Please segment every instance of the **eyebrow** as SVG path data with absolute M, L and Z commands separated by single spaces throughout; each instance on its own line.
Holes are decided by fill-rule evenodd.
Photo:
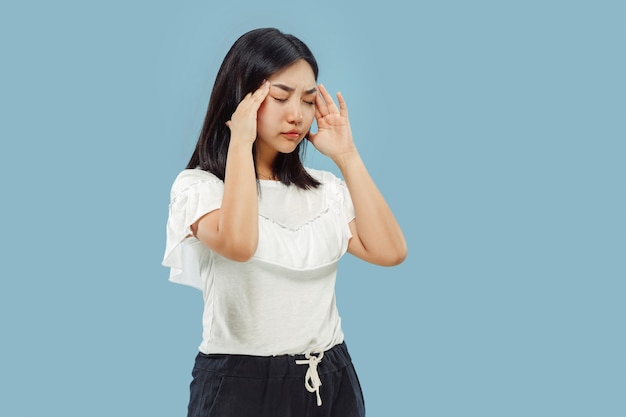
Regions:
M 279 84 L 271 84 L 272 87 L 276 87 L 281 89 L 289 93 L 291 93 L 295 91 L 296 90 L 292 87 L 283 84 L 277 83 Z M 309 95 L 317 92 L 317 88 L 315 87 L 313 88 L 305 91 L 305 95 Z

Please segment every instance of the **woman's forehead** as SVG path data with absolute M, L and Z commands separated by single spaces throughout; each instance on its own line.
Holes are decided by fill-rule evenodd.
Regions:
M 299 60 L 275 73 L 268 78 L 272 85 L 273 86 L 278 86 L 293 90 L 297 89 L 310 90 L 316 87 L 315 77 L 311 67 L 305 60 Z

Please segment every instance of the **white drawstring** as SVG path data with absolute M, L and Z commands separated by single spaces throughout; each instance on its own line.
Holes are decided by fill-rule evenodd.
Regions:
M 324 355 L 324 351 L 320 351 L 316 356 L 311 354 L 315 351 L 315 349 L 311 349 L 304 354 L 306 359 L 304 360 L 296 360 L 296 365 L 309 365 L 308 369 L 305 376 L 305 386 L 308 391 L 312 393 L 316 393 L 317 399 L 317 405 L 321 407 L 322 403 L 320 394 L 319 389 L 322 384 L 321 380 L 317 371 L 317 366 L 321 361 Z

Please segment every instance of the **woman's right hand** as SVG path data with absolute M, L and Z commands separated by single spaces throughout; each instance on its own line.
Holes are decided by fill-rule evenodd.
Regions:
M 210 249 L 229 259 L 242 262 L 248 260 L 255 254 L 258 243 L 258 196 L 254 162 L 252 157 L 251 148 L 257 136 L 257 113 L 261 105 L 268 95 L 270 83 L 266 80 L 257 90 L 246 95 L 238 105 L 230 120 L 226 122 L 231 132 L 231 137 L 227 157 L 224 181 L 224 190 L 221 207 L 203 216 L 192 228 L 196 237 Z
M 252 93 L 248 93 L 238 105 L 230 120 L 226 122 L 231 132 L 231 142 L 238 141 L 241 143 L 253 143 L 257 135 L 257 113 L 261 105 L 269 93 L 270 82 L 266 80 L 257 90 Z

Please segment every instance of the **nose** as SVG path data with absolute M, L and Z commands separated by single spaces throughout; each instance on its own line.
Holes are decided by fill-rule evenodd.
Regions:
M 297 102 L 290 105 L 287 114 L 287 121 L 291 123 L 298 124 L 302 122 L 303 118 L 302 109 L 300 103 L 297 103 Z

